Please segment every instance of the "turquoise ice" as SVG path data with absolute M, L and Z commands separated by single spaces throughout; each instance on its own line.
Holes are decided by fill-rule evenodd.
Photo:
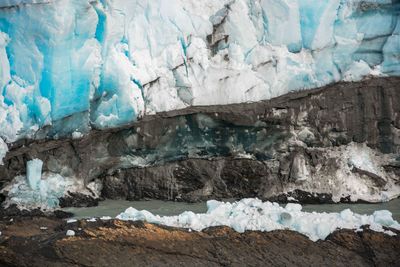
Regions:
M 150 0 L 105 0 L 101 1 L 75 0 L 3 0 L 0 4 L 0 138 L 7 142 L 12 142 L 19 138 L 29 137 L 46 126 L 51 138 L 78 132 L 85 132 L 93 128 L 105 129 L 131 123 L 146 114 L 183 108 L 192 105 L 226 104 L 267 99 L 295 90 L 312 88 L 343 80 L 359 80 L 369 75 L 400 75 L 400 35 L 399 4 L 389 0 L 329 0 L 325 1 L 297 0 L 228 1 Z M 211 49 L 209 41 L 215 42 Z M 58 123 L 64 119 L 69 123 Z
M 28 184 L 32 190 L 38 190 L 40 185 L 41 180 L 43 163 L 41 160 L 37 159 L 33 159 L 33 160 L 27 162 L 27 178 Z

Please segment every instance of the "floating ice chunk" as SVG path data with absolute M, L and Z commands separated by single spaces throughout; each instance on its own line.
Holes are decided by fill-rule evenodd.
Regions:
M 351 220 L 354 214 L 353 213 L 350 209 L 346 209 L 341 212 L 340 213 L 340 217 L 345 220 L 349 220 L 347 221 Z
M 372 230 L 384 232 L 383 226 L 389 227 L 400 230 L 400 224 L 393 220 L 391 213 L 387 211 L 378 211 L 371 215 L 361 215 L 353 213 L 350 209 L 345 210 L 340 213 L 310 213 L 301 211 L 302 207 L 298 204 L 289 204 L 282 208 L 278 203 L 264 202 L 258 199 L 245 199 L 234 203 L 226 203 L 213 200 L 207 202 L 208 211 L 204 214 L 196 214 L 192 212 L 185 212 L 177 216 L 167 216 L 163 217 L 149 213 L 148 211 L 139 211 L 133 208 L 129 208 L 124 212 L 117 216 L 117 219 L 126 220 L 141 220 L 153 223 L 196 230 L 200 231 L 208 227 L 217 226 L 228 226 L 239 232 L 244 232 L 250 230 L 269 231 L 281 229 L 287 229 L 299 232 L 307 236 L 314 241 L 325 238 L 337 229 L 359 229 L 364 225 L 369 225 Z
M 285 208 L 286 210 L 296 212 L 300 212 L 302 210 L 302 206 L 300 204 L 292 203 L 288 203 Z
M 397 222 L 393 219 L 392 214 L 390 211 L 386 210 L 379 210 L 381 211 L 376 211 L 373 213 L 374 219 L 374 221 L 384 226 L 390 227 L 392 225 L 396 223 Z
M 136 218 L 140 218 L 138 220 L 146 221 L 150 223 L 160 223 L 160 217 L 149 212 L 145 210 L 139 211 L 133 208 L 128 208 L 128 214 L 131 214 L 129 215 L 123 216 L 119 219 L 126 220 L 128 220 L 130 215 L 132 215 Z M 180 214 L 183 216 L 180 218 L 182 222 L 184 222 L 185 214 Z
M 71 230 L 67 230 L 66 235 L 67 236 L 75 236 L 75 231 Z
M 32 190 L 36 190 L 39 188 L 40 180 L 41 180 L 43 163 L 40 159 L 34 159 L 32 160 L 27 162 L 27 178 L 28 184 L 31 188 Z
M 212 212 L 222 205 L 222 202 L 214 200 L 211 200 L 207 201 L 207 212 L 210 213 Z

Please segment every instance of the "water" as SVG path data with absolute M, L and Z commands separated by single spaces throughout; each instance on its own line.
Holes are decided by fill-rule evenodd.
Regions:
M 177 215 L 185 211 L 192 211 L 196 213 L 205 213 L 207 210 L 205 202 L 195 203 L 189 203 L 166 201 L 155 200 L 147 201 L 134 201 L 112 200 L 106 200 L 99 203 L 99 206 L 95 207 L 83 208 L 66 208 L 62 210 L 74 213 L 74 217 L 78 219 L 84 218 L 88 218 L 106 216 L 114 217 L 116 216 L 130 207 L 133 207 L 138 210 L 147 210 L 153 213 L 158 215 L 165 216 Z
M 78 219 L 106 216 L 115 217 L 129 207 L 133 207 L 139 210 L 147 210 L 155 214 L 166 216 L 177 215 L 185 211 L 192 211 L 196 213 L 205 213 L 207 210 L 205 202 L 199 203 L 166 202 L 157 200 L 145 201 L 131 201 L 111 200 L 107 200 L 100 203 L 98 207 L 82 208 L 67 208 L 63 210 L 74 213 L 74 217 Z M 375 204 L 334 204 L 312 205 L 303 205 L 303 211 L 310 212 L 316 211 L 317 212 L 339 212 L 345 209 L 351 209 L 353 212 L 361 214 L 371 214 L 377 210 L 390 210 L 393 214 L 393 218 L 399 222 L 400 222 L 400 198 L 388 202 Z M 227 201 L 234 201 L 232 200 L 224 200 Z

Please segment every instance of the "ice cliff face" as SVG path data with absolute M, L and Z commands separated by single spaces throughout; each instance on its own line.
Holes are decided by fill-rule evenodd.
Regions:
M 12 142 L 21 137 L 31 136 L 46 125 L 53 125 L 47 134 L 54 136 L 70 133 L 86 132 L 90 128 L 109 128 L 129 123 L 146 114 L 183 108 L 188 106 L 236 103 L 268 99 L 295 90 L 312 88 L 343 80 L 359 80 L 368 75 L 400 75 L 400 30 L 399 5 L 389 0 L 332 0 L 322 1 L 300 0 L 236 0 L 230 1 L 154 0 L 4 0 L 0 4 L 0 137 L 7 142 Z

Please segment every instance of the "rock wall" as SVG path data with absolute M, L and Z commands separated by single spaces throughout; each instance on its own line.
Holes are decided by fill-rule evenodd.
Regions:
M 202 105 L 222 105 L 270 99 L 292 91 L 315 88 L 340 81 L 359 81 L 369 75 L 400 76 L 400 15 L 400 6 L 398 0 L 331 0 L 327 1 L 293 0 L 77 0 L 2 0 L 0 4 L 0 114 L 0 138 L 9 144 L 20 138 L 27 138 L 45 126 L 53 126 L 50 138 L 65 133 L 86 133 L 92 129 L 108 129 L 131 123 L 145 115 Z M 56 123 L 66 117 L 69 125 Z
M 194 201 L 212 198 L 255 197 L 285 201 L 297 199 L 303 202 L 358 201 L 384 201 L 400 195 L 400 78 L 388 78 L 377 78 L 351 83 L 339 83 L 313 90 L 291 93 L 271 100 L 251 103 L 217 106 L 195 107 L 148 116 L 131 125 L 113 130 L 93 131 L 80 139 L 40 140 L 24 140 L 13 143 L 4 160 L 5 165 L 0 167 L 0 177 L 2 187 L 16 176 L 24 174 L 26 161 L 35 158 L 42 159 L 44 171 L 88 182 L 96 180 L 102 183 L 102 196 L 108 198 L 138 199 L 147 198 Z

